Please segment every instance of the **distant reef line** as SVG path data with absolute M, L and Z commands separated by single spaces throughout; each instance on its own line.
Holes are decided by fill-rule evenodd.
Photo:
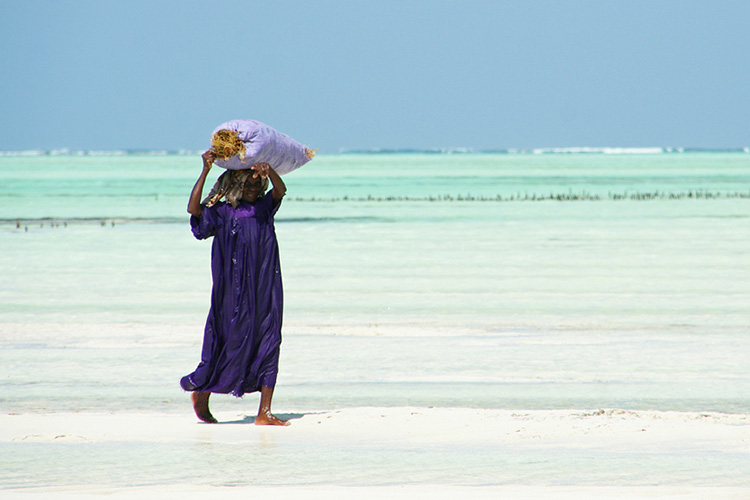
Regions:
M 368 154 L 383 155 L 433 154 L 437 155 L 454 154 L 540 155 L 573 154 L 635 155 L 698 153 L 743 153 L 750 154 L 750 147 L 723 148 L 667 147 L 569 147 L 535 148 L 479 149 L 458 147 L 448 148 L 419 149 L 415 148 L 402 148 L 390 149 L 386 148 L 354 149 L 341 148 L 335 152 L 321 152 L 321 154 L 336 155 L 364 155 Z M 122 149 L 108 150 L 76 150 L 63 148 L 61 149 L 50 149 L 8 150 L 0 151 L 0 157 L 76 156 L 110 157 L 125 156 L 193 156 L 202 154 L 203 150 L 189 150 L 185 149 L 173 150 Z

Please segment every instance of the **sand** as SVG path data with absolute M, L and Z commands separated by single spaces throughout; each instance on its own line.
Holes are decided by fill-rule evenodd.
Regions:
M 86 443 L 133 444 L 216 445 L 246 444 L 248 450 L 271 443 L 278 449 L 304 447 L 320 450 L 321 456 L 338 447 L 362 448 L 364 454 L 370 445 L 418 450 L 482 450 L 510 455 L 542 451 L 558 457 L 589 451 L 604 460 L 626 456 L 636 460 L 638 456 L 683 457 L 692 454 L 699 457 L 730 453 L 737 458 L 737 469 L 727 471 L 712 484 L 637 484 L 591 485 L 550 481 L 515 484 L 506 480 L 494 485 L 489 476 L 486 484 L 376 484 L 366 485 L 329 484 L 223 485 L 201 484 L 157 484 L 128 487 L 86 483 L 51 486 L 36 484 L 26 488 L 7 488 L 2 498 L 76 498 L 105 495 L 115 499 L 149 496 L 163 498 L 238 498 L 262 495 L 271 498 L 495 498 L 691 498 L 750 498 L 750 487 L 739 478 L 750 462 L 750 416 L 742 414 L 610 410 L 550 410 L 518 411 L 458 408 L 368 407 L 301 413 L 279 411 L 280 415 L 291 419 L 292 425 L 285 428 L 256 427 L 250 414 L 216 413 L 222 423 L 213 425 L 200 423 L 190 414 L 126 413 L 48 413 L 0 416 L 0 444 L 57 443 L 84 449 Z
M 276 439 L 295 441 L 346 442 L 394 441 L 400 444 L 472 446 L 478 444 L 589 447 L 648 450 L 653 448 L 733 450 L 750 454 L 750 416 L 715 413 L 632 411 L 614 409 L 529 411 L 451 408 L 398 407 L 394 408 L 350 408 L 332 411 L 297 413 L 280 411 L 279 416 L 290 418 L 292 424 L 289 428 L 251 427 L 253 415 L 216 413 L 219 425 L 200 424 L 192 414 L 102 413 L 55 413 L 0 416 L 0 441 L 5 442 L 94 442 L 117 441 L 189 442 L 202 441 L 220 443 L 254 442 L 271 432 Z

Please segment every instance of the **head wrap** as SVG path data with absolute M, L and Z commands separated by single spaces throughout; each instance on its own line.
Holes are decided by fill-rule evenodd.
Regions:
M 242 198 L 245 183 L 252 177 L 255 171 L 247 169 L 245 170 L 228 170 L 221 174 L 207 196 L 201 203 L 207 207 L 212 207 L 223 198 L 233 207 L 236 208 Z M 264 192 L 268 184 L 268 178 L 262 180 L 263 190 Z M 262 191 L 259 197 L 263 196 Z

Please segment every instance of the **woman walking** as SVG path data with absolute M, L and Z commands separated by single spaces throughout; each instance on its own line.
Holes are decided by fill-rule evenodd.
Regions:
M 205 327 L 201 360 L 195 371 L 180 380 L 183 390 L 191 391 L 194 409 L 199 419 L 211 423 L 217 422 L 210 412 L 208 404 L 210 393 L 229 393 L 238 397 L 246 393 L 261 391 L 260 409 L 255 420 L 255 425 L 289 425 L 271 413 L 271 402 L 277 377 L 282 321 L 283 297 L 278 246 L 274 226 L 274 216 L 286 191 L 285 183 L 268 163 L 259 163 L 247 170 L 228 170 L 221 175 L 207 197 L 201 202 L 205 181 L 215 159 L 215 153 L 209 149 L 203 155 L 203 169 L 191 193 L 188 206 L 192 231 L 198 240 L 213 237 L 211 266 L 213 282 L 210 309 Z M 273 187 L 266 192 L 269 179 Z

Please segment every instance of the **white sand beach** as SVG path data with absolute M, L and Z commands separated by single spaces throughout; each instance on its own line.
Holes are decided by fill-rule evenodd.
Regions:
M 310 464 L 300 463 L 288 471 L 287 484 L 264 484 L 260 474 L 258 484 L 216 484 L 206 480 L 153 484 L 108 484 L 95 478 L 88 479 L 85 472 L 56 487 L 45 487 L 41 481 L 35 487 L 4 490 L 2 498 L 77 498 L 102 495 L 115 499 L 148 496 L 163 498 L 237 498 L 238 493 L 279 498 L 446 498 L 457 495 L 467 498 L 661 498 L 748 498 L 750 491 L 746 473 L 750 464 L 750 416 L 733 414 L 618 410 L 550 410 L 520 411 L 458 408 L 367 407 L 304 413 L 278 412 L 292 421 L 287 428 L 255 427 L 252 415 L 216 412 L 221 424 L 200 424 L 191 414 L 123 413 L 87 413 L 0 415 L 0 441 L 4 443 L 35 443 L 55 447 L 67 461 L 79 461 L 80 469 L 91 465 L 85 451 L 112 445 L 112 455 L 104 454 L 113 475 L 119 469 L 117 450 L 127 450 L 129 444 L 159 455 L 163 466 L 180 468 L 199 447 L 241 449 L 249 463 L 269 457 L 268 453 L 314 455 L 319 469 L 336 468 L 335 456 L 344 450 L 348 471 L 329 472 L 330 484 L 311 474 L 296 484 L 295 476 Z M 450 469 L 453 458 L 468 454 L 491 462 L 505 456 L 507 470 L 479 469 L 480 477 L 463 476 L 463 481 L 440 484 L 421 483 L 420 474 Z M 526 470 L 532 462 L 541 473 L 547 468 L 540 461 L 571 462 L 569 469 L 555 464 L 556 476 L 528 481 Z M 406 467 L 390 472 L 391 481 L 381 474 L 382 449 L 390 449 Z M 702 459 L 715 455 L 733 455 L 736 469 L 722 471 Z M 655 464 L 660 482 L 649 484 L 645 463 Z M 594 477 L 610 476 L 612 486 L 586 485 Z M 574 465 L 585 457 L 588 471 Z M 734 478 L 730 487 L 721 474 Z M 702 470 L 708 477 L 696 484 Z M 180 458 L 170 451 L 175 449 L 186 455 Z M 620 470 L 601 471 L 602 465 Z M 264 464 L 257 464 L 255 471 L 264 471 Z M 709 476 L 718 476 L 713 487 Z M 511 480 L 516 473 L 522 481 Z M 122 465 L 137 469 L 137 464 Z
M 4 442 L 57 442 L 61 443 L 154 442 L 257 443 L 269 438 L 279 442 L 346 443 L 391 443 L 431 446 L 440 445 L 460 447 L 481 445 L 486 446 L 543 447 L 547 446 L 618 450 L 622 452 L 710 450 L 750 454 L 750 416 L 737 414 L 642 411 L 603 409 L 588 411 L 566 410 L 501 410 L 460 408 L 366 407 L 308 413 L 278 412 L 293 424 L 287 428 L 247 426 L 255 421 L 252 415 L 215 412 L 221 423 L 214 425 L 202 424 L 186 409 L 185 415 L 134 413 L 88 413 L 0 415 L 0 439 Z

